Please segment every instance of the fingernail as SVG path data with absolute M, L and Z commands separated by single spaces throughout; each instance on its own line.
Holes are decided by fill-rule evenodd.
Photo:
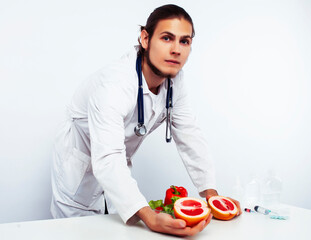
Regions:
M 185 226 L 186 228 L 186 223 L 184 222 L 180 222 L 180 226 L 184 228 Z

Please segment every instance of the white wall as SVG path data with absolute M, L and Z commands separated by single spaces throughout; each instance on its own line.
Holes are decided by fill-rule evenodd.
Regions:
M 245 185 L 249 180 L 250 174 L 262 175 L 267 169 L 275 169 L 283 179 L 283 202 L 310 209 L 311 186 L 311 126 L 311 80 L 311 46 L 311 1 L 269 0 L 229 1 L 175 1 L 189 12 L 195 22 L 196 34 L 191 55 L 185 69 L 189 91 L 194 111 L 208 140 L 217 170 L 218 189 L 222 195 L 232 195 L 233 182 L 238 175 Z M 52 144 L 56 128 L 64 118 L 65 107 L 79 83 L 110 60 L 117 58 L 137 42 L 139 31 L 138 25 L 144 25 L 149 13 L 156 7 L 169 1 L 102 1 L 98 0 L 82 1 L 65 0 L 43 1 L 36 0 L 22 1 L 14 0 L 8 1 L 0 0 L 0 110 L 1 114 L 0 135 L 0 195 L 0 223 L 50 218 L 49 208 L 51 192 L 49 176 Z M 145 141 L 134 160 L 133 173 L 148 200 L 163 198 L 165 189 L 172 184 L 187 186 L 192 197 L 197 194 L 189 179 L 173 144 L 164 143 L 164 125 Z

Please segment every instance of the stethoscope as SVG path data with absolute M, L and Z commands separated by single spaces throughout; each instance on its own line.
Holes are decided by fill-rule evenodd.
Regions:
M 143 95 L 143 88 L 142 77 L 141 62 L 142 60 L 140 55 L 137 56 L 136 65 L 136 69 L 138 77 L 138 96 L 137 100 L 138 106 L 138 123 L 136 127 L 134 129 L 135 134 L 138 136 L 144 136 L 147 132 L 147 130 L 144 123 L 144 116 Z M 167 82 L 168 86 L 167 87 L 166 109 L 167 113 L 166 114 L 166 142 L 171 142 L 171 138 L 172 138 L 171 134 L 172 116 L 172 94 L 171 79 L 169 78 L 168 77 Z

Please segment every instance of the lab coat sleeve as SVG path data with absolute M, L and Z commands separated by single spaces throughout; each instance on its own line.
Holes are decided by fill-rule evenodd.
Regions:
M 192 181 L 200 193 L 207 189 L 216 189 L 215 173 L 213 161 L 209 152 L 207 143 L 200 129 L 197 124 L 196 119 L 191 111 L 184 84 L 179 81 L 178 95 L 176 101 L 173 106 L 172 127 L 172 135 L 179 153 L 190 177 Z
M 124 118 L 126 114 L 131 106 L 130 102 L 135 101 L 133 93 L 133 89 L 128 89 L 129 86 L 125 86 L 122 84 L 117 84 L 110 82 L 98 87 L 95 93 L 90 97 L 88 114 L 91 143 L 91 153 L 93 171 L 94 175 L 103 188 L 104 192 L 109 198 L 124 222 L 134 222 L 138 220 L 135 215 L 137 211 L 148 204 L 145 198 L 138 189 L 137 183 L 131 175 L 130 169 L 127 165 L 125 144 L 124 143 L 125 136 L 124 123 Z

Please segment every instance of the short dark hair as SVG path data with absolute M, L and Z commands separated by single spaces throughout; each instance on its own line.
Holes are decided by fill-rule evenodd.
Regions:
M 179 18 L 179 19 L 183 18 L 187 21 L 192 25 L 192 33 L 191 37 L 194 37 L 195 33 L 194 27 L 192 19 L 188 13 L 182 8 L 176 5 L 172 4 L 167 4 L 169 5 L 164 5 L 155 9 L 149 16 L 148 18 L 145 26 L 141 26 L 141 31 L 146 30 L 149 35 L 149 42 L 152 37 L 154 33 L 156 27 L 159 21 L 162 20 L 168 19 Z M 143 54 L 145 50 L 142 46 L 139 38 L 138 40 L 139 44 L 139 54 L 143 55 Z

